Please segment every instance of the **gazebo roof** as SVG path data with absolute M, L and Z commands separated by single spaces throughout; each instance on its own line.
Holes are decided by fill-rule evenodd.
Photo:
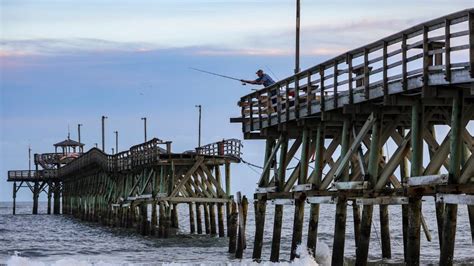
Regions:
M 69 138 L 65 140 L 54 144 L 55 147 L 83 147 L 84 145 L 85 144 L 69 139 Z

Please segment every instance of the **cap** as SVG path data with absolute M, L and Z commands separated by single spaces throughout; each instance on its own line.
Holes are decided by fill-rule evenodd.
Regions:
M 260 69 L 258 70 L 257 70 L 256 74 L 261 73 L 263 73 L 263 71 L 264 70 Z

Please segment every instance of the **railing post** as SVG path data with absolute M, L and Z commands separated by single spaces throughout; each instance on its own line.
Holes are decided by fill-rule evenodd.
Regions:
M 334 108 L 337 108 L 338 106 L 338 70 L 338 64 L 336 59 L 334 62 L 334 68 L 333 73 L 334 76 L 333 81 L 333 89 L 334 97 L 333 95 L 334 103 Z
M 474 78 L 474 12 L 470 11 L 468 14 L 469 40 L 469 56 L 470 72 L 471 78 Z
M 429 90 L 428 85 L 429 87 L 429 67 L 431 63 L 432 60 L 430 58 L 429 51 L 428 32 L 428 28 L 427 26 L 423 26 L 423 82 L 422 93 L 422 97 L 425 97 L 429 95 L 428 90 Z
M 319 69 L 320 77 L 320 108 L 322 116 L 322 120 L 324 118 L 325 104 L 324 86 L 324 66 L 322 65 L 321 64 Z
M 402 88 L 403 90 L 407 90 L 407 36 L 406 34 L 402 34 L 402 42 L 401 46 L 402 54 Z
M 250 126 L 249 124 L 250 128 L 250 131 L 253 131 L 254 130 L 253 119 L 253 103 L 252 96 L 250 96 L 248 97 L 249 105 L 248 103 L 249 108 L 249 112 L 250 120 L 249 119 Z
M 348 66 L 348 81 L 349 99 L 349 103 L 351 106 L 354 102 L 353 95 L 353 69 L 352 58 L 353 58 L 352 54 L 347 54 L 346 59 Z
M 365 99 L 369 99 L 370 95 L 369 80 L 369 58 L 368 60 L 369 53 L 369 49 L 365 48 L 364 51 L 364 83 Z
M 449 82 L 451 82 L 451 47 L 450 42 L 451 38 L 450 27 L 450 20 L 446 18 L 445 23 L 445 80 Z M 472 41 L 471 44 L 472 46 Z
M 383 53 L 382 58 L 383 56 L 383 63 L 382 61 L 383 67 L 383 76 L 382 80 L 383 84 L 384 102 L 388 102 L 389 95 L 388 86 L 388 58 L 387 54 L 388 44 L 386 41 L 383 41 Z
M 295 86 L 294 91 L 295 111 L 295 119 L 299 119 L 300 104 L 299 95 L 299 80 L 298 76 L 295 75 L 294 78 L 294 84 Z

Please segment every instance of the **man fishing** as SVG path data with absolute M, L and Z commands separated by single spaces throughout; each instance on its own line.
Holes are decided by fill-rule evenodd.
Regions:
M 275 84 L 275 82 L 269 75 L 264 73 L 263 70 L 259 69 L 256 73 L 256 74 L 258 77 L 258 78 L 252 81 L 253 80 L 247 80 L 241 79 L 240 81 L 245 84 L 245 83 L 258 85 L 262 85 L 265 87 L 271 86 L 271 85 Z

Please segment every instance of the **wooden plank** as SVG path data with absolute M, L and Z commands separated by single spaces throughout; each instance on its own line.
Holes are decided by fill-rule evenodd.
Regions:
M 301 185 L 297 185 L 293 186 L 292 191 L 296 192 L 303 191 L 313 190 L 314 188 L 313 184 L 299 184 Z
M 449 204 L 453 204 L 474 205 L 474 195 L 458 194 L 445 194 L 437 193 L 436 196 L 436 202 L 441 203 Z
M 404 197 L 384 196 L 386 197 L 366 198 L 356 198 L 356 204 L 359 205 L 400 205 L 407 204 L 409 203 L 409 199 L 408 197 Z
M 271 186 L 273 187 L 260 187 L 256 188 L 255 192 L 256 194 L 260 194 L 273 193 L 277 191 L 277 187 L 275 186 Z
M 360 190 L 367 189 L 368 187 L 368 182 L 366 181 L 350 181 L 348 182 L 334 182 L 334 187 L 338 190 Z
M 435 175 L 421 176 L 409 177 L 408 182 L 408 186 L 418 186 L 433 185 L 446 184 L 448 181 L 448 175 L 446 174 L 443 174 L 439 175 Z
M 293 205 L 295 204 L 295 200 L 293 199 L 272 199 L 270 202 L 271 204 L 276 205 Z
M 311 204 L 336 204 L 337 200 L 337 197 L 331 196 L 312 196 L 306 198 L 306 201 Z
M 165 197 L 167 198 L 163 198 L 163 200 L 175 203 L 191 203 L 195 202 L 202 203 L 224 203 L 231 202 L 231 199 L 221 198 L 206 198 L 182 197 Z

